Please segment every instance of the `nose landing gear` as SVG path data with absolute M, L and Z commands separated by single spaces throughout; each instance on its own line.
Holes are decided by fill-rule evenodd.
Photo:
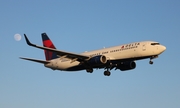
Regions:
M 151 61 L 150 59 L 149 64 L 151 64 L 152 66 L 153 62 L 152 59 Z
M 149 64 L 153 64 L 152 58 L 153 59 L 154 59 L 158 57 L 158 55 L 157 55 L 150 57 L 150 59 Z

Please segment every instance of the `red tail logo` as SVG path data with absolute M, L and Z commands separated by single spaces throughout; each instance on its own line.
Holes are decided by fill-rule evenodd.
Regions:
M 42 33 L 41 35 L 42 35 L 43 46 L 46 47 L 54 49 L 56 49 L 52 42 L 49 38 L 46 33 Z M 51 60 L 57 58 L 58 58 L 56 53 L 51 51 L 44 50 L 45 55 L 46 59 L 47 60 Z

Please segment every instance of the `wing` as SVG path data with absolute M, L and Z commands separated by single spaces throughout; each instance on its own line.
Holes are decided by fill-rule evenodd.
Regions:
M 61 57 L 68 58 L 74 61 L 84 61 L 89 59 L 90 57 L 85 55 L 77 54 L 63 51 L 50 48 L 46 47 L 39 46 L 31 43 L 27 37 L 25 33 L 24 36 L 27 44 L 30 46 L 35 47 L 41 49 L 50 51 L 58 53 L 57 54 L 57 56 Z

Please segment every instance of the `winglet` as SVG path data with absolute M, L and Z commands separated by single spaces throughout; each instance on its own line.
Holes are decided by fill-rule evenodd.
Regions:
M 31 43 L 27 37 L 25 33 L 24 36 L 27 44 L 30 46 L 36 46 L 36 45 Z

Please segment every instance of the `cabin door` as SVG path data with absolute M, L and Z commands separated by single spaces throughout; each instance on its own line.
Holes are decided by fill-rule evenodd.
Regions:
M 142 49 L 142 51 L 146 51 L 146 44 L 143 44 Z

